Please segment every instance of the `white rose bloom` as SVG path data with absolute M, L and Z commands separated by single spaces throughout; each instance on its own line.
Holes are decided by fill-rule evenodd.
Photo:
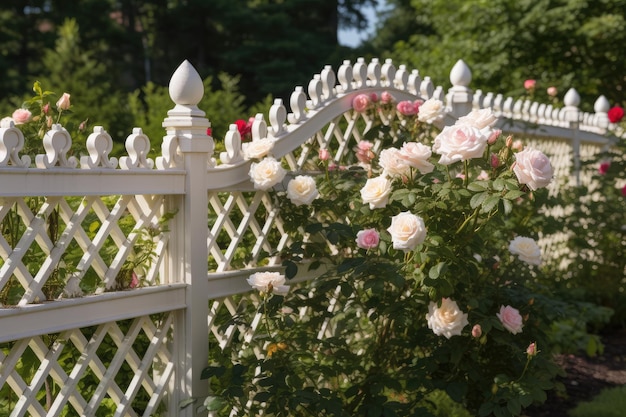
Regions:
M 392 217 L 391 225 L 387 230 L 390 234 L 392 238 L 393 248 L 407 252 L 414 250 L 418 245 L 424 242 L 427 231 L 423 219 L 407 211 L 408 212 L 402 212 L 397 215 Z
M 403 159 L 399 149 L 393 148 L 389 148 L 381 151 L 379 155 L 379 164 L 383 169 L 386 176 L 397 177 L 406 176 L 410 175 L 410 166 L 407 161 L 408 160 Z
M 513 170 L 521 184 L 526 184 L 532 190 L 534 190 L 548 186 L 553 177 L 553 170 L 549 158 L 539 150 L 527 148 L 522 151 L 515 154 L 516 161 L 513 167 Z
M 469 160 L 469 159 L 482 157 L 486 147 L 489 135 L 482 131 L 474 127 L 462 125 L 456 125 L 452 126 L 446 126 L 435 139 L 433 147 L 433 151 L 441 156 L 439 163 L 445 165 L 449 165 L 455 162 Z
M 378 176 L 380 177 L 371 178 L 367 180 L 365 185 L 360 191 L 362 199 L 365 204 L 369 203 L 370 209 L 381 208 L 385 207 L 387 205 L 388 199 L 392 189 L 391 186 L 392 184 L 390 179 L 384 176 Z
M 247 280 L 248 284 L 258 291 L 269 293 L 275 293 L 281 295 L 286 294 L 289 290 L 289 286 L 285 285 L 285 276 L 277 272 L 258 272 L 251 275 Z
M 289 181 L 287 188 L 287 196 L 291 201 L 296 206 L 312 204 L 310 203 L 320 195 L 316 187 L 316 182 L 312 177 L 300 175 Z
M 517 236 L 510 242 L 509 246 L 509 250 L 512 254 L 517 255 L 519 259 L 531 265 L 537 265 L 537 266 L 541 264 L 541 250 L 537 243 L 532 238 Z
M 461 335 L 463 329 L 468 323 L 467 314 L 462 312 L 459 308 L 456 302 L 444 297 L 439 308 L 436 303 L 430 301 L 429 308 L 429 313 L 426 314 L 426 318 L 428 323 L 428 327 L 438 336 L 444 336 L 448 339 L 455 335 Z
M 252 163 L 250 168 L 249 175 L 254 184 L 254 188 L 260 190 L 267 190 L 283 180 L 287 172 L 281 165 L 279 161 L 271 157 L 267 157 L 257 163 Z
M 444 114 L 444 104 L 442 101 L 432 98 L 430 98 L 420 105 L 418 113 L 418 120 L 422 122 L 432 123 L 442 119 Z
M 276 140 L 273 138 L 262 138 L 264 139 L 259 139 L 246 143 L 242 143 L 242 149 L 245 159 L 260 159 L 266 156 L 270 153 L 274 146 Z
M 400 151 L 400 157 L 406 161 L 408 165 L 418 170 L 423 174 L 429 173 L 433 171 L 434 165 L 427 160 L 432 156 L 432 152 L 430 148 L 423 144 L 415 142 L 404 143 Z
M 482 130 L 486 128 L 490 128 L 495 123 L 497 119 L 490 108 L 486 108 L 482 109 L 474 109 L 468 114 L 459 118 L 456 123 L 456 125 L 463 125 L 473 127 Z

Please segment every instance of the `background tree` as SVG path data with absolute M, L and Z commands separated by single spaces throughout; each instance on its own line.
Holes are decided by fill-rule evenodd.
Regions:
M 393 9 L 387 15 L 368 46 L 380 55 L 393 57 L 395 61 L 420 69 L 422 74 L 431 76 L 437 83 L 449 86 L 449 70 L 460 57 L 472 68 L 474 88 L 520 96 L 524 93 L 523 80 L 536 79 L 538 83 L 537 93 L 545 94 L 545 88 L 554 84 L 563 94 L 569 87 L 575 87 L 583 98 L 582 103 L 590 108 L 597 97 L 603 93 L 611 102 L 622 102 L 626 79 L 625 75 L 626 59 L 617 46 L 626 42 L 625 20 L 626 0 L 608 0 L 593 2 L 577 0 L 492 0 L 488 2 L 479 0 L 388 0 Z M 404 33 L 403 37 L 393 36 L 397 33 Z

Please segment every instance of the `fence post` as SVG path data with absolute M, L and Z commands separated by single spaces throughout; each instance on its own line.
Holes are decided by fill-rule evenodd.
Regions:
M 176 142 L 182 158 L 177 162 L 171 154 L 172 161 L 168 162 L 169 168 L 178 168 L 180 163 L 186 171 L 185 189 L 181 209 L 176 215 L 177 221 L 176 226 L 182 229 L 172 231 L 177 237 L 173 252 L 177 258 L 171 261 L 181 263 L 178 269 L 183 274 L 180 278 L 171 280 L 182 281 L 188 284 L 186 291 L 186 309 L 178 313 L 173 336 L 174 351 L 172 360 L 177 361 L 175 388 L 172 397 L 171 412 L 178 417 L 189 417 L 202 415 L 196 411 L 208 394 L 208 382 L 200 379 L 200 375 L 208 360 L 208 254 L 207 239 L 208 235 L 207 216 L 208 199 L 207 192 L 207 171 L 214 149 L 213 139 L 206 134 L 210 123 L 203 111 L 196 106 L 204 95 L 202 80 L 196 70 L 188 61 L 184 61 L 173 74 L 169 86 L 170 96 L 175 105 L 163 122 L 167 134 L 163 146 Z M 179 405 L 181 401 L 190 400 L 196 398 L 196 402 L 181 409 Z
M 573 168 L 576 187 L 580 185 L 580 138 L 578 134 L 581 120 L 581 113 L 578 107 L 580 103 L 580 95 L 574 88 L 570 88 L 564 96 L 564 105 L 560 116 L 572 133 Z
M 472 90 L 468 87 L 472 79 L 471 71 L 467 65 L 463 60 L 459 59 L 450 71 L 450 79 L 452 86 L 448 91 L 446 98 L 447 100 L 447 105 L 450 114 L 456 118 L 464 116 L 471 112 L 473 105 L 473 99 Z

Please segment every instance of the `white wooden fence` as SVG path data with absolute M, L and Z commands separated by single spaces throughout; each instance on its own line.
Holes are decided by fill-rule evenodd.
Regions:
M 173 73 L 169 92 L 174 105 L 163 122 L 165 130 L 160 154 L 154 161 L 146 157 L 150 139 L 137 127 L 126 140 L 127 157 L 109 158 L 113 140 L 102 127 L 96 127 L 86 142 L 89 154 L 78 159 L 66 156 L 72 139 L 62 126 L 54 126 L 44 139 L 45 155 L 21 155 L 25 137 L 11 122 L 0 127 L 0 294 L 4 304 L 0 310 L 0 413 L 9 411 L 11 416 L 109 415 L 124 416 L 199 416 L 195 406 L 180 408 L 182 400 L 206 397 L 209 386 L 199 377 L 211 350 L 220 350 L 241 333 L 237 326 L 219 327 L 218 318 L 237 313 L 239 295 L 250 290 L 245 280 L 254 270 L 280 268 L 280 258 L 268 257 L 288 244 L 280 215 L 266 192 L 255 191 L 248 177 L 250 163 L 242 158 L 241 140 L 234 124 L 224 140 L 226 151 L 214 156 L 214 139 L 205 133 L 211 122 L 197 106 L 203 95 L 202 80 L 189 62 L 185 62 Z M 359 93 L 391 92 L 397 100 L 437 97 L 447 104 L 446 125 L 475 108 L 493 107 L 503 131 L 521 134 L 551 156 L 557 177 L 576 180 L 579 155 L 591 154 L 607 143 L 607 133 L 616 128 L 607 121 L 608 101 L 602 96 L 595 102 L 594 113 L 581 113 L 575 89 L 566 93 L 563 108 L 470 90 L 471 72 L 461 60 L 452 68 L 448 93 L 417 71 L 374 59 L 369 64 L 360 59 L 355 64 L 345 61 L 336 71 L 328 65 L 304 87 L 296 87 L 289 100 L 290 110 L 277 98 L 266 116 L 258 114 L 252 128 L 253 139 L 276 137 L 274 155 L 285 160 L 293 171 L 305 170 L 317 161 L 319 146 L 336 150 L 332 157 L 338 164 L 374 122 L 351 108 L 352 99 Z M 152 256 L 139 262 L 145 247 Z M 254 293 L 246 299 L 255 303 Z M 133 271 L 140 281 L 132 281 Z

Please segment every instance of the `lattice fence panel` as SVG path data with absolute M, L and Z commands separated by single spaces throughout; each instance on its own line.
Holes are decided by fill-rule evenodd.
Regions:
M 96 326 L 69 330 L 59 333 L 32 337 L 0 345 L 0 412 L 10 412 L 10 416 L 157 416 L 166 414 L 165 393 L 174 374 L 174 366 L 170 349 L 172 326 L 174 314 L 170 312 L 128 320 L 106 323 Z
M 51 300 L 61 297 L 71 297 L 106 291 L 161 284 L 158 272 L 168 243 L 167 222 L 161 222 L 165 215 L 162 196 L 127 196 L 108 197 L 21 197 L 0 199 L 0 304 L 5 305 L 23 305 Z

